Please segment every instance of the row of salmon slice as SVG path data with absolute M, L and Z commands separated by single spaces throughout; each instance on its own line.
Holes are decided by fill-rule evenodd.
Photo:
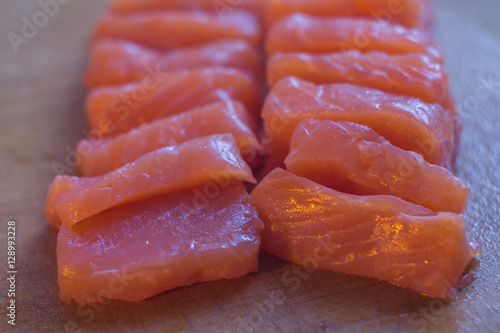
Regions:
M 457 287 L 471 282 L 475 274 L 463 276 L 468 264 L 480 251 L 480 246 L 468 242 L 465 232 L 463 215 L 470 194 L 467 186 L 452 173 L 459 144 L 462 124 L 451 95 L 447 74 L 443 66 L 442 50 L 426 30 L 427 24 L 405 27 L 389 20 L 375 20 L 364 17 L 338 17 L 337 12 L 328 10 L 326 1 L 310 1 L 311 11 L 300 6 L 306 2 L 292 1 L 281 6 L 282 12 L 290 14 L 275 22 L 267 32 L 265 46 L 268 53 L 267 80 L 270 87 L 262 113 L 266 151 L 269 156 L 265 169 L 265 177 L 252 192 L 251 199 L 264 223 L 261 248 L 283 259 L 314 269 L 324 269 L 374 278 L 411 289 L 432 297 L 452 298 Z M 361 2 L 351 1 L 353 7 Z
M 264 70 L 260 18 L 251 12 L 233 11 L 221 19 L 217 12 L 192 10 L 180 4 L 168 10 L 122 14 L 108 13 L 102 16 L 97 26 L 86 81 L 89 93 L 85 104 L 91 135 L 79 143 L 77 148 L 79 177 L 57 176 L 50 188 L 46 202 L 46 220 L 59 230 L 57 247 L 58 277 L 61 300 L 87 304 L 112 299 L 139 301 L 170 289 L 199 282 L 237 278 L 257 270 L 262 224 L 244 186 L 255 182 L 251 167 L 258 168 L 262 161 L 263 148 L 256 136 L 261 105 Z

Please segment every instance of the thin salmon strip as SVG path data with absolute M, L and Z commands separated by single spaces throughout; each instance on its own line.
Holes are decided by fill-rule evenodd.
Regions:
M 198 187 L 133 203 L 101 213 L 71 227 L 63 226 L 57 236 L 58 281 L 61 299 L 65 301 L 73 300 L 80 304 L 96 303 L 111 299 L 137 302 L 170 289 L 195 283 L 224 279 L 235 279 L 257 270 L 260 241 L 260 231 L 263 226 L 250 202 L 244 185 L 236 183 L 231 183 L 214 196 L 208 195 L 200 200 L 205 189 Z
M 309 119 L 302 122 L 297 126 L 292 138 L 290 152 L 285 162 L 288 171 L 341 192 L 362 195 L 392 195 L 425 207 L 433 211 L 443 212 L 464 213 L 469 195 L 469 190 L 465 184 L 446 169 L 428 163 L 420 155 L 397 148 L 366 126 L 345 122 L 322 121 Z
M 257 122 L 247 111 L 241 103 L 234 101 L 219 102 L 191 110 L 178 115 L 158 120 L 117 136 L 109 138 L 91 138 L 80 141 L 77 148 L 77 152 L 81 159 L 79 166 L 79 174 L 86 177 L 101 175 L 134 161 L 143 155 L 163 147 L 177 145 L 196 138 L 217 134 L 229 133 L 234 136 L 242 155 L 247 163 L 256 168 L 261 161 L 262 147 L 255 135 L 257 126 Z
M 397 1 L 389 0 L 269 0 L 266 18 L 268 28 L 284 17 L 296 12 L 312 15 L 333 17 L 336 16 L 368 17 L 375 19 L 394 23 L 395 22 L 407 27 L 425 29 L 429 28 L 433 20 L 433 14 L 430 4 L 428 0 L 401 0 Z
M 86 85 L 90 88 L 98 86 L 133 82 L 158 72 L 169 72 L 184 69 L 191 69 L 203 67 L 232 67 L 253 73 L 258 77 L 262 76 L 263 61 L 262 56 L 256 47 L 244 40 L 222 40 L 200 45 L 181 48 L 168 52 L 160 52 L 145 47 L 139 44 L 124 40 L 110 40 L 102 39 L 93 44 L 91 59 L 86 76 Z
M 260 26 L 256 18 L 247 12 L 237 11 L 227 13 L 222 20 L 218 15 L 203 12 L 183 11 L 157 11 L 153 12 L 141 12 L 130 14 L 124 14 L 108 13 L 101 17 L 98 23 L 95 34 L 95 40 L 106 38 L 129 40 L 160 51 L 172 50 L 181 47 L 203 44 L 222 39 L 242 39 L 246 40 L 254 45 L 258 45 L 262 39 Z
M 247 10 L 260 17 L 264 16 L 265 8 L 270 0 L 167 0 L 111 0 L 111 10 L 115 12 L 123 12 L 125 13 L 141 11 L 168 10 L 176 9 L 195 10 L 200 10 L 217 13 L 223 20 L 225 14 L 237 10 Z
M 367 126 L 386 139 L 393 145 L 402 149 L 419 153 L 428 162 L 448 169 L 452 169 L 452 156 L 454 149 L 454 118 L 438 104 L 429 104 L 418 99 L 406 96 L 390 94 L 374 89 L 348 84 L 332 84 L 318 85 L 292 77 L 288 77 L 281 80 L 276 83 L 267 97 L 262 113 L 264 121 L 264 134 L 263 142 L 267 145 L 266 149 L 270 156 L 266 168 L 267 172 L 278 166 L 283 166 L 283 162 L 288 154 L 292 135 L 297 125 L 302 121 L 309 118 L 320 120 L 347 121 Z
M 428 103 L 440 103 L 444 108 L 456 115 L 456 107 L 451 94 L 448 75 L 441 62 L 436 61 L 433 57 L 423 54 L 389 54 L 378 51 L 371 51 L 364 53 L 356 51 L 317 54 L 300 52 L 276 52 L 269 59 L 267 66 L 267 75 L 269 87 L 274 85 L 278 80 L 287 76 L 294 76 L 315 83 L 351 83 L 374 88 L 391 93 L 402 94 L 419 98 Z
M 343 273 L 374 278 L 414 290 L 432 297 L 447 298 L 452 296 L 469 262 L 479 251 L 479 247 L 469 244 L 465 235 L 463 215 L 451 213 L 437 213 L 392 196 L 359 196 L 338 192 L 283 170 L 275 169 L 252 192 L 251 201 L 257 208 L 259 217 L 264 223 L 262 234 L 262 249 L 286 260 L 315 269 L 331 270 Z
M 134 161 L 104 175 L 95 177 L 83 178 L 64 176 L 57 176 L 49 191 L 46 204 L 46 218 L 49 223 L 57 227 L 62 224 L 70 226 L 89 218 L 103 211 L 123 204 L 206 184 L 217 186 L 218 182 L 226 182 L 232 180 L 255 182 L 251 170 L 242 158 L 235 140 L 231 134 L 224 134 L 195 139 L 173 147 L 165 147 L 147 154 Z
M 326 52 L 356 50 L 364 52 L 369 51 L 383 51 L 391 54 L 412 53 L 424 53 L 442 62 L 442 51 L 438 44 L 426 33 L 416 29 L 411 29 L 381 21 L 363 18 L 328 18 L 298 14 L 293 14 L 277 22 L 268 32 L 266 43 L 266 48 L 269 53 L 280 51 L 315 52 Z
M 90 129 L 99 131 L 105 136 L 111 136 L 126 132 L 133 128 L 142 126 L 149 122 L 177 114 L 198 107 L 220 101 L 237 100 L 242 102 L 256 118 L 260 111 L 261 99 L 261 92 L 259 84 L 252 75 L 234 68 L 215 68 L 185 70 L 168 73 L 159 73 L 155 76 L 147 76 L 142 80 L 127 84 L 99 87 L 90 91 L 86 103 L 86 111 Z

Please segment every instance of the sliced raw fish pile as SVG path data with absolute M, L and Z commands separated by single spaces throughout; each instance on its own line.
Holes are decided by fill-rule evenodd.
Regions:
M 54 179 L 46 200 L 46 220 L 59 230 L 57 244 L 58 280 L 61 300 L 87 304 L 113 299 L 137 302 L 171 289 L 200 282 L 241 277 L 258 269 L 259 248 L 295 264 L 377 279 L 408 288 L 432 297 L 445 298 L 453 296 L 457 286 L 472 282 L 474 274 L 463 277 L 470 260 L 480 252 L 480 246 L 470 244 L 466 238 L 464 216 L 470 189 L 453 174 L 463 125 L 450 90 L 442 49 L 429 32 L 433 16 L 429 0 L 254 0 L 232 1 L 194 0 L 112 0 L 110 10 L 97 22 L 86 81 L 89 90 L 85 106 L 90 131 L 76 149 L 77 170 L 82 177 L 59 175 Z M 255 183 L 254 170 L 262 180 L 248 196 L 246 183 Z M 259 116 L 263 121 L 259 132 Z
M 276 169 L 265 177 L 251 194 L 251 201 L 257 208 L 260 219 L 264 221 L 264 229 L 262 233 L 262 249 L 297 264 L 374 278 L 412 289 L 432 297 L 446 298 L 452 295 L 467 265 L 477 252 L 477 248 L 468 243 L 464 230 L 463 215 L 451 213 L 437 213 L 391 196 L 359 196 L 338 192 L 281 169 Z

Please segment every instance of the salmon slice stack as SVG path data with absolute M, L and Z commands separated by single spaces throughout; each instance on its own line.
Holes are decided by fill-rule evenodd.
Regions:
M 463 214 L 469 195 L 468 187 L 452 173 L 457 155 L 462 123 L 454 102 L 444 66 L 442 49 L 429 33 L 432 15 L 428 1 L 410 1 L 320 0 L 270 0 L 266 14 L 267 28 L 265 46 L 268 53 L 267 80 L 270 90 L 266 98 L 262 114 L 264 128 L 262 138 L 267 155 L 264 178 L 253 190 L 251 199 L 264 223 L 262 246 L 264 250 L 293 263 L 378 279 L 434 297 L 445 298 L 452 296 L 458 284 L 471 283 L 472 277 L 461 279 L 470 260 L 480 252 L 480 246 L 470 245 L 465 235 Z
M 468 243 L 464 230 L 463 215 L 451 213 L 437 213 L 391 196 L 380 195 L 372 196 L 359 196 L 338 192 L 281 169 L 276 169 L 265 177 L 251 194 L 251 202 L 257 207 L 258 213 L 265 226 L 262 232 L 262 245 L 263 249 L 281 258 L 302 265 L 379 279 L 414 290 L 432 297 L 447 298 L 451 296 L 469 262 L 477 253 L 477 247 Z

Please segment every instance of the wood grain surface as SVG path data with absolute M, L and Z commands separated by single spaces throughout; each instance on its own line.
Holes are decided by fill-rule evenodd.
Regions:
M 182 332 L 500 332 L 500 176 L 500 20 L 500 2 L 496 0 L 436 0 L 436 36 L 444 45 L 453 89 L 466 124 L 456 172 L 470 186 L 472 193 L 466 216 L 469 239 L 483 244 L 483 254 L 471 264 L 480 276 L 473 284 L 460 292 L 454 303 L 432 300 L 410 291 L 372 280 L 323 271 L 307 272 L 294 265 L 265 254 L 261 256 L 260 272 L 237 280 L 204 283 L 167 292 L 137 304 L 116 301 L 109 304 L 83 307 L 61 303 L 58 298 L 56 262 L 56 231 L 44 222 L 44 200 L 48 187 L 55 175 L 53 163 L 70 164 L 71 149 L 83 135 L 85 124 L 82 108 L 85 94 L 82 80 L 88 60 L 89 40 L 96 18 L 108 5 L 102 0 L 68 1 L 15 53 L 6 36 L 10 31 L 20 35 L 24 16 L 30 20 L 41 10 L 37 1 L 8 0 L 0 2 L 0 201 L 0 263 L 1 333 L 13 329 L 6 322 L 7 283 L 5 277 L 7 220 L 14 219 L 17 223 L 17 331 L 34 332 L 122 332 L 137 331 Z

